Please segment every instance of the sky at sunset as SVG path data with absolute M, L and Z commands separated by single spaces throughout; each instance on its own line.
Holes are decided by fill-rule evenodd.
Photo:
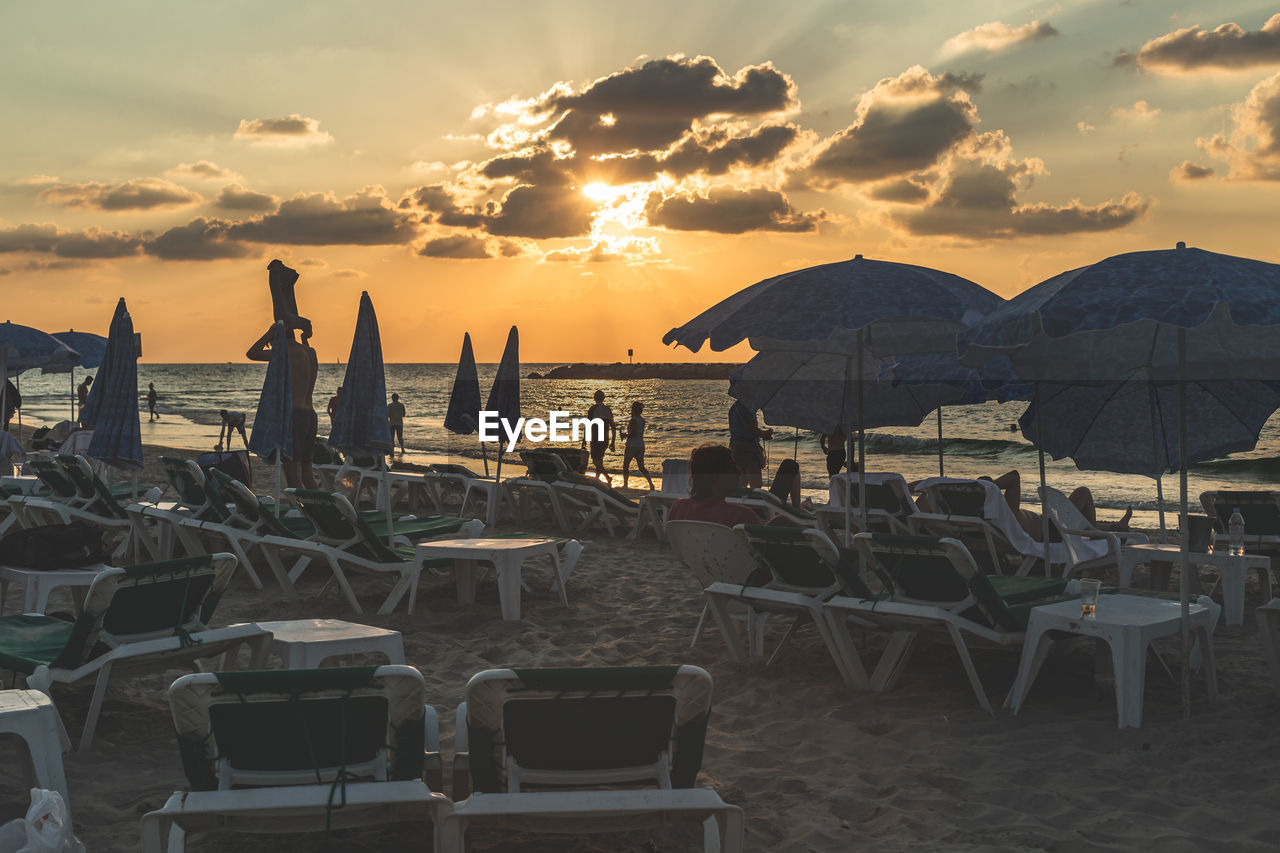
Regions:
M 715 353 L 666 349 L 661 335 L 737 289 L 786 270 L 863 255 L 936 267 L 970 278 L 1007 297 L 1059 271 L 1128 251 L 1189 245 L 1280 263 L 1280 8 L 1247 3 L 1109 2 L 1012 3 L 862 2 L 335 2 L 6 3 L 0 13 L 0 280 L 7 319 L 46 329 L 106 332 L 115 299 L 125 296 L 150 362 L 236 361 L 270 321 L 266 264 L 275 257 L 299 270 L 299 310 L 314 320 L 320 359 L 346 358 L 361 290 L 372 294 L 388 362 L 453 361 L 468 330 L 480 361 L 498 360 L 509 324 L 520 325 L 523 361 L 625 361 L 630 346 L 639 361 L 744 359 L 746 349 Z

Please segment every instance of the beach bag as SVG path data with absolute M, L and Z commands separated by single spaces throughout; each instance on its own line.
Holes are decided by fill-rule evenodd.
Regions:
M 104 530 L 81 521 L 68 524 L 45 525 L 13 531 L 0 540 L 0 564 L 29 569 L 46 570 L 73 568 L 104 562 L 106 551 L 103 540 Z
M 229 452 L 213 452 L 200 455 L 196 460 L 197 464 L 207 476 L 211 470 L 217 469 L 247 485 L 251 484 L 251 469 L 248 450 Z
M 24 818 L 16 819 L 0 826 L 0 853 L 85 853 L 85 847 L 73 834 L 68 807 L 59 792 L 33 787 L 30 791 L 31 805 Z

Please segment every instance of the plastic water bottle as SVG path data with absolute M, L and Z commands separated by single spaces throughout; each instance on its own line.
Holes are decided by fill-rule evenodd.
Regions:
M 1244 520 L 1239 508 L 1236 508 L 1229 520 L 1228 527 L 1230 554 L 1234 556 L 1242 556 L 1244 553 Z

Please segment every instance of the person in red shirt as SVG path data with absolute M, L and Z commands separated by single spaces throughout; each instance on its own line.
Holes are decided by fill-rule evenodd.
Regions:
M 705 444 L 693 450 L 690 456 L 690 497 L 678 500 L 672 506 L 667 517 L 667 521 L 684 520 L 711 522 L 731 527 L 741 524 L 761 524 L 760 518 L 748 507 L 727 503 L 725 498 L 737 492 L 741 472 L 729 447 L 717 444 Z

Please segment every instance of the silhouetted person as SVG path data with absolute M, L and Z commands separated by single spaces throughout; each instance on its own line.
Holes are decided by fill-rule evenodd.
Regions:
M 304 340 L 308 340 L 312 334 L 312 325 L 309 319 L 299 316 L 294 288 L 299 276 L 297 272 L 277 259 L 273 259 L 268 266 L 269 274 L 269 285 L 273 306 L 273 318 L 278 321 L 283 321 L 288 329 L 299 329 L 302 333 Z
M 794 507 L 799 509 L 801 505 L 801 479 L 799 466 L 796 460 L 789 458 L 783 460 L 778 466 L 769 491 L 785 503 L 789 502 Z
M 403 435 L 403 426 L 406 410 L 397 393 L 392 393 L 392 400 L 387 409 L 392 441 L 393 445 L 398 441 L 402 455 L 405 451 Z
M 10 428 L 10 422 L 17 411 L 21 408 L 22 400 L 20 393 L 12 381 L 5 378 L 4 407 L 3 417 L 4 425 L 4 431 L 8 432 Z
M 226 433 L 226 449 L 230 450 L 231 437 L 233 430 L 238 430 L 246 447 L 248 440 L 246 429 L 246 417 L 243 412 L 223 409 L 220 412 L 223 428 Z M 220 444 L 222 443 L 220 434 Z
M 833 433 L 820 435 L 820 446 L 826 457 L 826 467 L 829 477 L 833 477 L 840 473 L 848 459 L 845 446 L 845 434 L 841 425 L 837 425 Z
M 605 396 L 603 391 L 597 390 L 594 395 L 594 404 L 588 409 L 587 418 L 603 420 L 605 429 L 602 437 L 598 435 L 593 431 L 589 430 L 591 437 L 589 444 L 591 459 L 596 471 L 608 484 L 612 482 L 604 467 L 604 455 L 606 450 L 615 451 L 617 429 L 611 408 L 604 403 Z
M 754 488 L 761 488 L 765 458 L 760 439 L 772 439 L 773 430 L 760 428 L 755 413 L 740 401 L 735 401 L 728 413 L 730 444 L 734 460 L 741 472 L 740 486 Z
M 327 406 L 327 412 L 332 422 L 336 415 L 337 408 L 339 404 L 341 395 L 343 390 L 343 386 L 339 386 L 335 393 L 330 399 Z
M 639 473 L 646 478 L 650 490 L 654 490 L 654 483 L 644 464 L 645 451 L 644 434 L 646 423 L 642 416 L 643 402 L 635 401 L 632 405 L 625 438 L 623 468 L 623 488 L 627 486 L 630 462 L 634 459 Z
M 315 351 L 309 344 L 310 335 L 304 332 L 300 342 L 294 329 L 287 329 L 288 341 L 291 390 L 293 459 L 284 460 L 282 465 L 289 487 L 315 489 L 316 485 L 312 469 L 313 454 L 318 428 L 318 418 L 313 406 L 312 397 L 318 369 L 318 361 Z M 247 356 L 252 361 L 270 361 L 270 349 L 275 332 L 274 324 L 248 349 Z
M 741 505 L 727 503 L 726 498 L 737 492 L 741 473 L 730 448 L 719 444 L 705 444 L 690 452 L 690 497 L 675 501 L 668 513 L 667 521 L 689 520 L 709 522 L 731 527 L 741 524 L 760 524 L 760 519 L 753 510 Z
M 149 389 L 147 395 L 147 402 L 149 413 L 149 421 L 158 420 L 160 417 L 156 410 L 158 395 L 153 383 L 149 383 Z
M 87 375 L 77 389 L 77 397 L 78 401 L 77 418 L 79 418 L 82 410 L 86 404 L 90 389 L 95 377 L 91 375 Z

